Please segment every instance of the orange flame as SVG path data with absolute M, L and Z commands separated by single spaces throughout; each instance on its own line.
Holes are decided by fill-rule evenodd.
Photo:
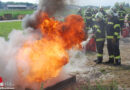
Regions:
M 29 67 L 27 71 L 28 72 L 24 72 L 24 67 L 23 69 L 22 65 L 19 65 L 19 71 L 22 76 L 23 77 L 27 80 L 31 82 L 38 82 L 45 81 L 52 78 L 57 76 L 61 70 L 64 65 L 68 63 L 69 57 L 67 50 L 71 49 L 73 47 L 78 46 L 76 45 L 80 46 L 80 43 L 83 41 L 84 37 L 84 32 L 83 30 L 84 26 L 84 22 L 81 16 L 77 15 L 71 15 L 66 18 L 65 18 L 64 22 L 58 21 L 53 18 L 51 18 L 45 13 L 41 14 L 42 18 L 41 16 L 42 19 L 37 27 L 41 32 L 43 36 L 40 40 L 37 40 L 31 43 L 27 43 L 27 41 L 20 50 L 17 57 L 22 61 L 20 62 L 27 62 L 27 67 Z

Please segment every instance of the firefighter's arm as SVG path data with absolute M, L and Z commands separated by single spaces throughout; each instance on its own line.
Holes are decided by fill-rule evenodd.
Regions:
M 127 11 L 125 9 L 124 11 L 124 15 L 126 16 L 127 15 Z
M 120 24 L 114 24 L 114 38 L 116 39 L 120 38 L 120 31 L 121 29 Z
M 93 25 L 92 28 L 92 33 L 94 34 L 96 31 L 95 25 Z
M 101 33 L 101 29 L 100 31 L 99 26 L 95 25 L 94 25 L 92 29 L 93 29 L 93 34 L 100 33 Z

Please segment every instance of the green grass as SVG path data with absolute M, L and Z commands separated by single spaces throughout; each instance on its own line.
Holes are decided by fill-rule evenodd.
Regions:
M 21 15 L 32 14 L 34 10 L 0 10 L 0 16 L 4 16 L 4 14 L 12 14 L 12 17 L 15 18 L 19 15 Z
M 85 85 L 81 85 L 78 89 L 77 87 L 76 90 L 118 90 L 118 83 L 117 82 L 113 80 L 112 82 L 107 85 L 103 85 L 103 82 L 101 81 L 97 82 L 99 81 L 96 81 L 96 85 L 92 86 L 89 81 L 88 84 Z M 123 88 L 123 90 L 124 90 L 124 89 Z
M 18 29 L 18 30 L 22 29 L 21 25 L 21 21 L 16 21 L 12 22 L 0 22 L 0 36 L 6 38 L 7 39 L 9 33 L 14 29 Z

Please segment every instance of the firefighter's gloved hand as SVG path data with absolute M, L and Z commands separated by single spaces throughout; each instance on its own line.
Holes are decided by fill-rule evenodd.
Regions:
M 126 22 L 125 25 L 128 29 L 129 25 L 128 22 L 127 24 Z
M 116 38 L 113 38 L 112 41 L 112 43 L 116 43 Z
M 84 48 L 85 48 L 87 44 L 87 41 L 83 41 L 81 44 L 83 49 Z
M 84 48 L 85 48 L 87 44 L 88 44 L 90 40 L 95 34 L 90 34 L 86 41 L 83 41 L 81 44 L 83 49 Z
M 88 34 L 92 34 L 93 33 L 93 29 L 91 28 L 92 29 L 88 30 Z

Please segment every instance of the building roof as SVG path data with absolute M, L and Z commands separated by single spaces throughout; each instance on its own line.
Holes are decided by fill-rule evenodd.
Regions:
M 22 7 L 26 8 L 28 6 L 24 5 L 7 5 L 8 8 L 15 7 L 15 8 L 19 7 L 24 8 Z

